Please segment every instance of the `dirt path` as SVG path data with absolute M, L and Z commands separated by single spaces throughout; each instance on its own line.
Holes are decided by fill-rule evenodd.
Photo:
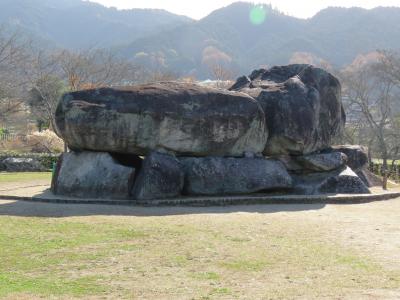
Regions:
M 28 182 L 16 182 L 0 183 L 0 192 L 15 191 L 13 190 L 19 189 L 35 187 L 41 186 L 39 187 L 44 187 L 48 188 L 50 186 L 48 180 L 42 180 L 44 179 L 40 180 L 33 180 L 27 183 Z
M 312 217 L 321 219 L 329 225 L 333 234 L 330 238 L 340 238 L 342 243 L 358 249 L 362 252 L 377 259 L 387 267 L 392 268 L 399 268 L 400 264 L 400 198 L 394 200 L 381 202 L 375 202 L 366 204 L 352 205 L 328 205 L 316 214 L 312 214 Z
M 229 260 L 234 252 L 230 247 L 236 243 L 239 248 L 251 254 L 264 245 L 262 241 L 283 246 L 279 249 L 295 255 L 303 255 L 308 264 L 314 265 L 313 260 L 308 253 L 296 252 L 297 246 L 296 235 L 299 235 L 300 249 L 314 250 L 312 244 L 322 246 L 322 253 L 331 251 L 323 245 L 337 245 L 341 249 L 348 248 L 351 260 L 351 252 L 364 254 L 387 269 L 400 271 L 400 197 L 393 200 L 352 205 L 269 205 L 210 207 L 133 207 L 124 206 L 53 204 L 6 200 L 0 200 L 0 216 L 33 217 L 51 218 L 45 222 L 66 221 L 103 225 L 124 226 L 148 230 L 154 234 L 140 247 L 145 247 L 149 243 L 157 248 L 147 256 L 146 251 L 138 252 L 133 251 L 113 258 L 113 271 L 123 275 L 118 283 L 121 288 L 129 289 L 133 288 L 142 292 L 143 299 L 165 299 L 154 297 L 154 293 L 173 295 L 171 291 L 180 286 L 183 282 L 189 286 L 188 291 L 203 290 L 199 283 L 188 280 L 187 273 L 191 268 L 209 266 L 213 264 L 202 260 L 216 258 Z M 235 279 L 243 266 L 236 263 L 228 266 L 231 270 L 220 274 L 222 282 L 226 276 L 225 282 L 242 299 L 250 299 L 249 295 L 262 291 L 265 287 L 266 276 L 273 274 L 268 280 L 269 284 L 278 287 L 285 283 L 285 289 L 292 287 L 295 296 L 297 289 L 304 289 L 305 280 L 303 275 L 290 281 L 281 276 L 290 270 L 294 274 L 303 274 L 302 266 L 296 271 L 282 267 L 282 272 L 275 273 L 267 268 L 263 271 L 246 273 L 240 278 L 240 284 L 235 291 L 236 282 L 229 282 L 230 278 Z M 318 292 L 329 299 L 400 299 L 400 290 L 391 288 L 361 289 L 348 291 L 335 291 L 335 282 L 328 285 L 332 290 Z M 87 272 L 95 270 L 95 274 L 110 274 L 109 260 L 95 262 Z M 151 278 L 144 281 L 132 266 L 136 266 Z M 327 276 L 328 280 L 333 273 L 309 269 L 318 276 Z M 147 262 L 152 262 L 159 267 L 147 274 Z M 171 264 L 165 265 L 167 260 L 164 256 L 179 254 Z M 288 245 L 279 241 L 286 236 L 294 238 Z M 205 240 L 201 242 L 190 239 L 190 232 Z M 356 275 L 350 280 L 357 280 L 358 271 L 360 275 L 365 271 L 361 264 L 361 269 L 354 271 Z M 213 253 L 211 245 L 203 249 L 202 242 L 217 245 Z M 339 268 L 334 278 L 339 281 L 342 276 Z M 172 244 L 170 239 L 163 240 L 163 234 L 171 234 Z M 229 295 L 224 295 L 209 298 L 228 299 Z M 335 258 L 335 253 L 325 256 L 329 259 Z M 258 268 L 258 265 L 250 264 L 247 268 Z M 374 286 L 373 279 L 366 286 Z M 182 236 L 175 234 L 181 231 L 186 234 Z M 208 240 L 215 234 L 216 241 Z M 106 283 L 114 286 L 114 280 Z M 180 248 L 187 249 L 182 255 Z M 183 259 L 190 254 L 188 262 Z M 304 295 L 294 298 L 305 299 Z M 218 291 L 223 292 L 223 287 L 219 287 Z M 204 251 L 210 251 L 205 257 Z M 309 234 L 310 240 L 304 239 Z M 342 274 L 346 279 L 349 274 Z M 355 259 L 354 264 L 361 263 Z M 272 246 L 267 251 L 274 250 Z M 304 259 L 299 257 L 299 263 Z M 364 273 L 364 280 L 368 280 Z
M 375 258 L 389 267 L 399 267 L 400 263 L 400 198 L 392 200 L 352 205 L 322 205 L 317 204 L 307 205 L 267 205 L 216 207 L 206 207 L 202 208 L 190 207 L 130 207 L 124 206 L 55 204 L 0 200 L 0 215 L 29 216 L 54 217 L 87 216 L 103 215 L 108 216 L 112 215 L 119 216 L 169 216 L 173 215 L 228 214 L 237 213 L 260 214 L 274 214 L 274 219 L 292 219 L 299 222 L 305 220 L 313 222 L 329 229 L 325 237 L 330 240 L 334 240 L 357 249 Z

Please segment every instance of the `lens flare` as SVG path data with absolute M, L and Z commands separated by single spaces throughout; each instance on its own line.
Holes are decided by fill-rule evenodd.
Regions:
M 265 9 L 264 6 L 260 5 L 255 5 L 250 11 L 250 16 L 249 14 L 250 22 L 254 25 L 259 25 L 263 23 L 264 23 L 267 14 Z

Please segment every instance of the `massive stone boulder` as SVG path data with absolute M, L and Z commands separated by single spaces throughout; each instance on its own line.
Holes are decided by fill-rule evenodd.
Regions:
M 234 195 L 273 192 L 308 194 L 335 193 L 369 193 L 367 186 L 372 186 L 375 179 L 366 169 L 368 159 L 364 148 L 356 146 L 331 146 L 334 137 L 340 133 L 345 123 L 345 116 L 341 101 L 341 87 L 339 82 L 331 73 L 309 65 L 289 65 L 257 70 L 250 75 L 239 78 L 229 91 L 211 88 L 189 83 L 165 82 L 122 88 L 101 88 L 65 93 L 57 108 L 55 118 L 58 131 L 73 152 L 62 155 L 57 166 L 51 189 L 57 194 L 89 198 L 108 198 L 148 200 L 185 196 L 208 195 Z
M 331 176 L 327 178 L 322 182 L 318 188 L 318 193 L 325 193 L 346 194 L 369 194 L 370 192 L 366 185 L 364 183 L 351 168 L 347 167 L 338 174 Z
M 265 114 L 269 137 L 264 151 L 264 155 L 303 155 L 322 150 L 330 146 L 334 137 L 343 129 L 345 121 L 345 116 L 341 100 L 341 85 L 335 77 L 322 69 L 307 65 L 298 65 L 278 66 L 267 70 L 263 69 L 254 71 L 249 77 L 242 77 L 229 89 L 233 91 L 239 91 L 249 94 L 259 102 Z
M 348 167 L 344 167 L 339 169 L 328 172 L 318 172 L 306 174 L 292 174 L 294 182 L 294 193 L 299 194 L 313 195 L 316 194 L 370 194 L 369 190 L 362 180 Z
M 63 96 L 57 108 L 56 115 L 56 123 L 62 137 L 71 149 L 124 153 L 131 153 L 139 155 L 146 155 L 154 150 L 168 151 L 178 155 L 199 156 L 242 156 L 244 152 L 262 153 L 268 134 L 266 128 L 264 114 L 258 102 L 249 96 L 243 93 L 225 91 L 187 83 L 169 82 L 142 85 L 126 88 L 102 88 L 68 93 Z
M 368 164 L 369 160 L 368 155 L 368 148 L 364 146 L 356 145 L 335 145 L 330 148 L 325 150 L 325 152 L 332 153 L 344 153 L 348 158 L 347 164 L 357 175 L 364 183 L 368 187 L 378 186 L 382 186 L 383 182 L 382 178 L 374 174 L 368 170 Z
M 334 146 L 333 146 L 329 149 L 326 150 L 329 152 L 339 152 L 344 153 L 347 157 L 348 159 L 347 164 L 352 170 L 356 172 L 364 168 L 368 168 L 368 148 L 363 146 L 357 145 L 336 145 Z
M 303 156 L 281 156 L 277 157 L 285 166 L 289 171 L 297 173 L 305 173 L 322 172 L 326 172 L 338 169 L 346 165 L 347 160 L 347 156 L 343 153 L 339 152 L 332 152 L 330 153 L 321 153 L 311 154 Z
M 135 168 L 123 165 L 117 162 L 109 153 L 95 152 L 88 152 L 74 152 L 64 153 L 60 158 L 57 164 L 56 171 L 52 181 L 52 190 L 54 194 L 79 197 L 88 198 L 123 199 L 127 199 L 135 176 Z
M 357 176 L 362 180 L 367 187 L 382 187 L 383 185 L 383 178 L 376 175 L 370 171 L 366 168 L 362 168 L 356 172 Z
M 247 194 L 255 192 L 279 190 L 286 190 L 292 188 L 292 180 L 282 163 L 276 160 L 260 158 L 234 158 L 209 157 L 205 158 L 180 158 L 185 172 L 185 178 L 184 193 L 191 195 L 224 195 Z
M 180 161 L 176 158 L 168 154 L 153 152 L 148 156 L 146 157 L 135 181 L 132 192 L 132 197 L 137 200 L 160 199 L 180 196 L 184 182 L 184 173 Z

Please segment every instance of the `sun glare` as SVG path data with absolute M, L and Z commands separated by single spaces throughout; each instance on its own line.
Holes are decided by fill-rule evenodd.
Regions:
M 259 25 L 263 23 L 265 21 L 267 13 L 264 6 L 260 5 L 257 5 L 253 7 L 252 8 L 250 11 L 250 16 L 249 14 L 250 22 L 254 25 Z

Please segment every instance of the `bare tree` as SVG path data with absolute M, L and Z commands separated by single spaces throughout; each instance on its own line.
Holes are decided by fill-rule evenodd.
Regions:
M 117 57 L 115 54 L 109 51 L 96 49 L 97 50 L 88 50 L 75 53 L 65 50 L 58 53 L 47 53 L 43 51 L 37 52 L 31 62 L 27 76 L 30 80 L 31 93 L 28 102 L 33 112 L 40 116 L 50 123 L 53 130 L 57 131 L 54 120 L 54 115 L 58 101 L 62 93 L 68 91 L 74 91 L 89 88 L 97 88 L 105 86 L 122 85 L 131 84 L 134 79 L 136 69 L 133 65 L 126 61 Z
M 226 88 L 231 85 L 231 81 L 232 81 L 234 76 L 232 71 L 226 66 L 220 63 L 210 63 L 209 68 L 213 78 L 216 80 L 216 87 L 221 88 Z M 229 82 L 229 83 L 226 82 L 230 81 Z
M 392 80 L 395 85 L 400 86 L 400 51 L 394 51 L 382 50 L 378 52 L 380 55 L 379 64 L 376 65 L 377 71 L 378 71 L 384 76 L 388 77 L 388 79 Z
M 319 57 L 312 53 L 308 52 L 294 52 L 291 57 L 289 61 L 290 64 L 308 64 L 325 69 L 333 72 L 333 68 L 331 64 L 327 61 Z
M 207 68 L 209 73 L 216 82 L 217 87 L 222 88 L 226 87 L 226 81 L 233 80 L 234 75 L 232 71 L 232 57 L 228 54 L 214 46 L 208 46 L 203 50 L 202 55 L 202 64 Z
M 398 156 L 400 143 L 399 135 L 400 133 L 399 122 L 395 122 L 398 118 L 398 113 L 393 109 L 397 100 L 396 95 L 399 92 L 394 83 L 386 71 L 381 61 L 376 62 L 366 63 L 358 65 L 353 65 L 349 67 L 341 73 L 343 88 L 344 99 L 347 104 L 347 113 L 353 121 L 353 126 L 358 132 L 359 136 L 364 135 L 364 144 L 368 144 L 369 148 L 374 147 L 383 161 L 383 172 L 385 176 L 388 172 L 388 159 Z
M 30 68 L 25 70 L 30 82 L 30 93 L 28 94 L 27 103 L 31 109 L 31 112 L 41 121 L 50 125 L 51 129 L 57 133 L 57 129 L 55 125 L 54 115 L 58 101 L 62 93 L 66 89 L 62 79 L 58 60 L 55 56 L 39 50 L 35 55 L 32 55 L 32 59 L 30 61 Z
M 0 120 L 5 121 L 11 114 L 20 110 L 23 103 L 22 94 L 24 90 L 24 86 L 26 83 L 25 78 L 22 76 L 21 71 L 25 66 L 29 57 L 28 49 L 30 44 L 29 40 L 25 39 L 19 32 L 9 32 L 6 27 L 0 27 Z
M 65 50 L 56 55 L 55 58 L 59 63 L 62 78 L 66 81 L 68 90 L 73 91 L 85 88 L 96 88 L 104 86 L 123 85 L 132 84 L 135 79 L 135 73 L 137 70 L 131 63 L 118 57 L 114 52 L 101 49 L 90 49 L 84 51 L 76 52 L 72 52 Z
M 144 73 L 144 78 L 143 83 L 149 83 L 167 81 L 173 81 L 178 79 L 178 75 L 173 72 L 166 70 L 157 70 L 153 71 L 148 71 Z

